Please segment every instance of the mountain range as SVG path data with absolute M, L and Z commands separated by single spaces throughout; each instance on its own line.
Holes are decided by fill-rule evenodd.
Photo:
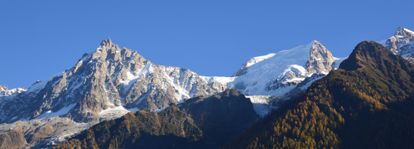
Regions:
M 170 142 L 157 147 L 162 148 L 188 148 L 188 144 L 209 148 L 228 147 L 246 148 L 301 147 L 307 146 L 322 147 L 351 147 L 355 144 L 371 148 L 369 137 L 364 145 L 359 143 L 343 131 L 365 128 L 354 126 L 358 123 L 371 124 L 361 119 L 371 115 L 367 110 L 386 114 L 386 119 L 372 119 L 373 121 L 388 120 L 388 116 L 404 117 L 404 111 L 395 110 L 394 106 L 399 107 L 396 101 L 404 103 L 411 98 L 411 81 L 414 44 L 414 32 L 404 28 L 399 28 L 394 35 L 380 44 L 372 42 L 361 42 L 348 58 L 336 58 L 322 43 L 318 41 L 250 59 L 232 76 L 204 76 L 184 68 L 159 65 L 148 60 L 135 51 L 127 48 L 121 48 L 110 40 L 103 40 L 95 51 L 83 55 L 73 67 L 47 81 L 37 81 L 31 86 L 27 88 L 8 89 L 0 85 L 0 148 L 49 147 L 59 144 L 58 148 L 71 148 L 75 146 L 86 148 L 106 148 L 149 147 L 148 145 L 157 145 L 156 140 Z M 385 122 L 381 128 L 396 128 Z M 396 145 L 392 143 L 375 146 L 380 148 L 389 145 Z M 381 111 L 385 109 L 395 111 L 391 114 Z M 240 139 L 244 143 L 231 143 Z M 365 131 L 377 131 L 376 127 Z M 361 131 L 361 138 L 367 132 Z M 377 140 L 386 139 L 384 135 Z M 226 132 L 231 127 L 234 131 Z M 341 97 L 348 97 L 349 101 Z

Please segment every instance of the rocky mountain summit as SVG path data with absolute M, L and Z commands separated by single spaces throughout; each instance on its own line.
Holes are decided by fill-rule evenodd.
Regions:
M 148 109 L 152 111 L 162 110 L 171 104 L 179 103 L 186 99 L 196 96 L 202 96 L 214 94 L 225 90 L 227 85 L 213 79 L 207 80 L 203 77 L 187 69 L 182 68 L 157 65 L 146 59 L 134 51 L 126 48 L 121 48 L 110 40 L 104 40 L 94 52 L 85 54 L 72 68 L 46 82 L 37 82 L 24 93 L 19 95 L 14 100 L 4 101 L 0 103 L 1 109 L 0 122 L 8 122 L 25 118 L 42 118 L 54 116 L 61 116 L 70 117 L 77 121 L 81 121 L 86 122 L 98 118 L 103 114 L 115 109 L 121 110 Z M 23 104 L 31 104 L 29 109 L 24 106 L 17 107 L 16 102 Z M 17 109 L 21 109 L 22 112 L 13 112 Z M 11 105 L 16 108 L 6 108 Z

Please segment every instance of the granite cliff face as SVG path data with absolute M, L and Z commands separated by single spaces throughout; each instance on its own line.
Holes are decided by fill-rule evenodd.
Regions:
M 309 58 L 306 63 L 306 69 L 309 74 L 327 74 L 332 70 L 334 69 L 335 58 L 331 52 L 325 46 L 319 42 L 315 41 L 310 49 L 309 56 Z

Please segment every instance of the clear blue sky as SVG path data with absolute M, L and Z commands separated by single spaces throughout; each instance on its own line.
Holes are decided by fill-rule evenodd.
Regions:
M 122 0 L 118 1 L 94 0 L 69 0 L 65 2 L 50 0 L 27 1 L 19 0 L 0 0 L 0 62 L 1 66 L 0 83 L 10 87 L 27 86 L 36 80 L 47 80 L 69 68 L 86 52 L 93 51 L 102 39 L 109 38 L 122 46 L 134 49 L 155 63 L 189 68 L 203 75 L 230 75 L 236 71 L 244 61 L 251 57 L 281 50 L 310 42 L 315 39 L 319 40 L 327 46 L 338 57 L 346 56 L 359 41 L 366 40 L 381 40 L 391 35 L 397 27 L 402 26 L 414 29 L 414 0 L 344 0 L 340 2 L 333 0 L 291 0 L 282 2 L 270 1 L 241 1 L 209 0 L 204 2 L 192 0 L 186 1 L 175 0 L 161 1 L 136 1 Z

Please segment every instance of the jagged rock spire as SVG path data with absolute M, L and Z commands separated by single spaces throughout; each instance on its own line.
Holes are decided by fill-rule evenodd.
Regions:
M 309 58 L 306 65 L 306 70 L 307 68 L 308 73 L 312 74 L 315 73 L 321 73 L 326 74 L 333 69 L 333 64 L 335 60 L 331 52 L 320 42 L 316 40 L 313 40 L 311 44 Z
M 101 41 L 100 46 L 107 46 L 108 47 L 113 45 L 113 43 L 111 39 L 105 39 Z

